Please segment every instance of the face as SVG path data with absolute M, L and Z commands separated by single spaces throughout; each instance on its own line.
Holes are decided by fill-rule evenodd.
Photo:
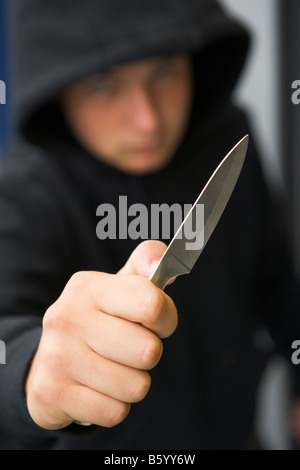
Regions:
M 192 67 L 189 57 L 184 54 L 173 56 L 153 58 L 129 63 L 113 68 L 107 73 L 90 77 L 70 86 L 61 96 L 62 107 L 69 127 L 80 143 L 94 156 L 122 171 L 133 174 L 144 174 L 159 170 L 169 162 L 183 137 L 189 120 L 192 97 Z

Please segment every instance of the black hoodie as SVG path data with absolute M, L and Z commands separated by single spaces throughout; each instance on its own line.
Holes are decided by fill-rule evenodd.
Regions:
M 294 285 L 285 247 L 274 220 L 268 189 L 265 185 L 250 131 L 250 145 L 245 165 L 229 205 L 192 273 L 177 280 L 168 290 L 178 309 L 179 325 L 175 333 L 164 341 L 164 351 L 161 361 L 151 372 L 152 382 L 150 392 L 143 401 L 132 406 L 129 416 L 119 425 L 109 429 L 94 426 L 87 428 L 74 424 L 61 431 L 44 431 L 34 424 L 27 411 L 24 394 L 24 379 L 40 338 L 42 317 L 48 307 L 56 300 L 70 276 L 78 270 L 96 270 L 114 273 L 120 269 L 140 240 L 99 240 L 96 235 L 96 209 L 100 203 L 109 203 L 117 207 L 119 195 L 127 195 L 128 204 L 176 203 L 189 204 L 193 202 L 215 167 L 233 145 L 249 131 L 245 115 L 231 104 L 230 97 L 246 57 L 249 39 L 244 29 L 227 17 L 214 0 L 15 0 L 12 5 L 15 75 L 14 89 L 16 137 L 0 181 L 0 339 L 6 343 L 6 365 L 0 365 L 0 448 L 23 449 L 243 449 L 253 427 L 256 388 L 271 351 L 256 340 L 267 324 L 280 349 L 289 351 L 291 341 L 300 337 L 300 329 L 296 315 L 299 302 L 290 296 Z M 112 168 L 88 154 L 69 133 L 55 100 L 59 91 L 70 83 L 127 61 L 180 51 L 189 51 L 193 58 L 196 88 L 191 121 L 186 134 L 171 162 L 161 171 L 142 176 L 131 175 Z

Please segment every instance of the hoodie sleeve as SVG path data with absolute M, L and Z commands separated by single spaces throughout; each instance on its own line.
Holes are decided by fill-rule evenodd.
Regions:
M 24 392 L 24 383 L 31 360 L 38 346 L 42 328 L 42 319 L 46 310 L 60 294 L 61 288 L 69 277 L 71 255 L 70 242 L 65 244 L 67 228 L 62 209 L 56 201 L 50 179 L 43 177 L 45 173 L 41 163 L 28 171 L 22 171 L 21 167 L 16 169 L 5 171 L 0 180 L 0 339 L 5 343 L 6 363 L 0 365 L 0 434 L 4 435 L 9 444 L 28 448 L 34 442 L 35 448 L 39 448 L 39 442 L 43 442 L 43 449 L 55 441 L 56 433 L 40 429 L 31 419 L 27 410 Z

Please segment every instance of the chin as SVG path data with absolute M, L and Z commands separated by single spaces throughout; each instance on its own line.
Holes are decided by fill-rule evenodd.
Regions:
M 148 165 L 136 165 L 128 166 L 121 168 L 120 169 L 124 172 L 129 174 L 144 175 L 154 173 L 159 171 L 163 169 L 167 164 L 167 162 L 159 162 L 154 164 Z
M 160 157 L 152 158 L 147 157 L 145 158 L 138 158 L 134 160 L 136 161 L 127 162 L 127 164 L 122 166 L 120 169 L 125 172 L 130 174 L 143 175 L 154 173 L 159 171 L 166 167 L 170 161 L 172 157 L 158 156 Z
M 115 158 L 105 156 L 99 152 L 93 152 L 93 155 L 98 159 L 104 162 L 108 165 L 114 168 L 127 174 L 138 175 L 145 175 L 153 173 L 158 172 L 168 165 L 172 158 L 171 152 L 163 152 L 154 154 L 148 153 L 144 154 L 140 154 L 125 153 Z

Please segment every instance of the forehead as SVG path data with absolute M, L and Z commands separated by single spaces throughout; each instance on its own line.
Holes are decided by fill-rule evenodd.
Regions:
M 157 72 L 161 72 L 161 67 L 170 66 L 172 70 L 189 70 L 190 54 L 182 52 L 174 54 L 157 56 L 119 64 L 104 71 L 89 76 L 73 83 L 66 87 L 62 94 L 64 96 L 68 95 L 72 92 L 78 94 L 88 92 L 96 86 L 105 81 L 121 83 L 139 83 L 143 81 L 151 80 L 152 76 L 157 77 Z
M 150 73 L 157 68 L 165 64 L 179 62 L 187 59 L 187 54 L 183 53 L 177 53 L 175 54 L 165 55 L 146 58 L 129 62 L 123 64 L 119 64 L 98 74 L 96 74 L 92 77 L 111 76 L 119 76 L 134 75 L 139 72 L 144 74 Z

